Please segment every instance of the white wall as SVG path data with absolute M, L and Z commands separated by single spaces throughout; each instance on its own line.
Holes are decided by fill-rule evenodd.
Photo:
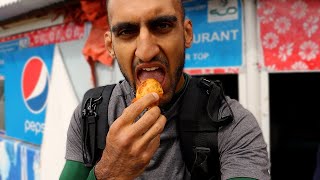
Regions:
M 82 97 L 87 90 L 93 87 L 91 79 L 91 74 L 89 65 L 85 59 L 81 52 L 83 47 L 85 43 L 85 38 L 83 39 L 69 42 L 59 43 L 60 50 L 65 64 L 76 93 L 78 98 L 78 100 L 82 100 Z M 117 82 L 121 79 L 123 79 L 122 75 L 116 63 L 112 67 L 108 67 L 100 63 L 96 63 L 96 69 L 98 84 L 100 86 Z

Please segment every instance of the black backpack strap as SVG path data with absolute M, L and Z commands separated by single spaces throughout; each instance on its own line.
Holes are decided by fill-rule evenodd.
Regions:
M 225 98 L 223 93 L 222 86 L 217 85 L 215 82 L 200 78 L 191 78 L 182 99 L 178 125 L 180 138 L 181 144 L 180 142 L 183 157 L 188 169 L 191 173 L 192 179 L 220 179 L 221 174 L 220 171 L 220 165 L 218 147 L 218 133 L 219 127 L 226 125 L 231 122 L 233 118 L 229 116 L 223 119 L 219 119 L 219 110 L 222 104 L 222 102 Z
M 85 166 L 89 167 L 93 167 L 100 158 L 103 150 L 105 146 L 105 138 L 109 128 L 107 118 L 108 120 L 108 106 L 110 97 L 115 86 L 115 84 L 111 84 L 113 85 L 108 85 L 91 89 L 86 92 L 83 99 L 82 108 L 82 120 L 81 129 L 82 143 L 83 159 Z
M 218 127 L 226 126 L 227 124 L 231 123 L 234 118 L 233 112 L 232 112 L 231 108 L 227 102 L 226 98 L 221 81 L 217 80 L 213 81 L 208 80 L 204 78 L 201 78 L 200 81 L 199 85 L 202 89 L 206 90 L 206 92 L 209 96 L 209 97 L 206 109 L 207 109 L 207 113 L 210 118 L 215 124 Z M 225 101 L 229 110 L 230 114 L 229 116 L 219 118 L 218 115 L 220 107 L 221 107 L 222 101 Z

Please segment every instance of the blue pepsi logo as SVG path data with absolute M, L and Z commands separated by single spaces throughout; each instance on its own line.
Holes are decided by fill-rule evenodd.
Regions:
M 41 112 L 45 109 L 47 102 L 48 93 L 49 87 L 49 73 L 45 63 L 44 62 L 40 57 L 34 56 L 29 59 L 24 66 L 24 68 L 22 74 L 21 86 L 23 99 L 25 104 L 29 111 L 35 114 L 37 114 Z

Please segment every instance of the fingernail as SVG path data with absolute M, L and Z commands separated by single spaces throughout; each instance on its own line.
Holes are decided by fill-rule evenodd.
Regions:
M 152 93 L 152 94 L 155 98 L 157 101 L 159 99 L 159 95 L 157 93 L 153 92 Z

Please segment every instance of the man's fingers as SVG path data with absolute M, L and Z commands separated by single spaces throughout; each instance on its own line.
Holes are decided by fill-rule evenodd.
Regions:
M 152 140 L 153 139 L 159 134 L 161 134 L 165 126 L 166 122 L 166 117 L 164 115 L 160 115 L 160 116 L 157 121 L 157 122 L 153 124 L 149 130 L 143 135 L 142 140 L 147 142 Z
M 133 123 L 133 122 L 138 116 L 140 114 L 149 106 L 159 100 L 159 95 L 155 93 L 151 93 L 146 95 L 145 96 L 138 100 L 137 101 L 126 108 L 124 110 L 122 114 L 117 121 L 120 120 L 118 123 Z
M 159 134 L 151 140 L 146 148 L 146 150 L 143 155 L 146 156 L 142 158 L 148 159 L 150 160 L 155 153 L 159 147 L 160 143 L 160 134 Z
M 140 140 L 137 143 L 135 148 L 140 149 L 144 149 L 153 141 L 155 137 L 159 136 L 162 132 L 165 126 L 166 122 L 166 117 L 164 115 L 160 115 L 160 116 L 154 124 L 142 135 Z
M 149 130 L 155 123 L 161 114 L 160 115 L 161 111 L 159 107 L 155 106 L 148 110 L 138 121 L 134 123 L 132 127 L 132 131 L 131 132 L 137 136 L 139 136 L 143 134 Z

